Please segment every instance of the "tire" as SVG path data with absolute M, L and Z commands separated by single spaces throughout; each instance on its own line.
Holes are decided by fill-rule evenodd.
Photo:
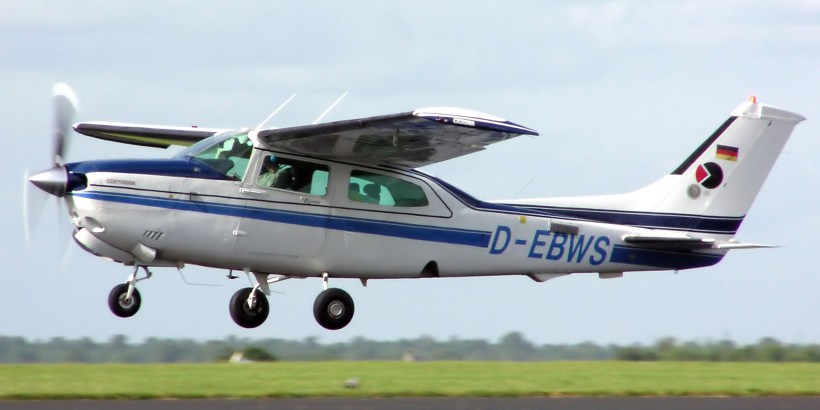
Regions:
M 254 308 L 249 308 L 247 304 L 247 300 L 253 289 L 249 287 L 238 290 L 232 297 L 229 304 L 229 309 L 231 317 L 236 324 L 245 328 L 255 328 L 264 323 L 269 313 L 269 303 L 266 296 L 259 290 L 256 291 L 256 300 Z
M 320 293 L 317 297 L 314 304 L 314 316 L 317 322 L 323 327 L 330 330 L 338 330 L 343 328 L 349 324 L 353 317 L 354 313 L 354 304 L 350 295 L 342 289 L 334 288 L 330 288 Z
M 135 288 L 134 288 L 131 299 L 128 301 L 125 300 L 129 285 L 126 283 L 114 287 L 109 294 L 108 301 L 109 308 L 114 315 L 124 318 L 131 317 L 137 313 L 141 305 L 141 297 L 139 291 Z

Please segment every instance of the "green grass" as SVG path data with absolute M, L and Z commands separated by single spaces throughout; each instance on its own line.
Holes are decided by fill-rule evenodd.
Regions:
M 771 363 L 591 362 L 424 362 L 414 363 L 392 362 L 281 362 L 265 364 L 158 364 L 142 365 L 116 364 L 0 365 L 0 399 L 222 398 L 363 396 L 368 397 L 419 396 L 677 396 L 685 395 L 710 396 L 820 395 L 820 364 L 800 363 L 775 364 Z M 344 381 L 356 377 L 361 385 L 355 389 L 345 389 Z

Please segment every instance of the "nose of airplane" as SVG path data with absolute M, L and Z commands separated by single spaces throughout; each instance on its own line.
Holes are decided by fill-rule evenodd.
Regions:
M 58 197 L 62 197 L 68 192 L 85 185 L 85 180 L 81 174 L 69 173 L 65 167 L 61 166 L 57 166 L 29 177 L 29 181 L 40 189 Z
M 46 170 L 29 177 L 30 182 L 42 190 L 58 197 L 64 196 L 67 190 L 68 182 L 68 171 L 63 167 L 58 166 L 53 168 Z

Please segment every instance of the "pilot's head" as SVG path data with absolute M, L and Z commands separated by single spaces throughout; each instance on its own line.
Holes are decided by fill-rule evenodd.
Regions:
M 274 169 L 278 168 L 279 164 L 275 156 L 271 154 L 272 155 L 265 156 L 263 160 L 263 166 L 268 169 Z

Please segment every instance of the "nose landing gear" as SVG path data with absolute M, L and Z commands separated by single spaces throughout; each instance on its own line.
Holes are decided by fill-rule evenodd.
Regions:
M 151 278 L 152 273 L 144 266 L 135 266 L 133 271 L 125 283 L 115 286 L 109 294 L 108 303 L 110 309 L 115 316 L 126 318 L 135 315 L 138 311 L 141 305 L 141 297 L 139 292 L 136 288 L 136 282 Z M 147 276 L 141 278 L 137 278 L 137 272 L 141 267 Z

